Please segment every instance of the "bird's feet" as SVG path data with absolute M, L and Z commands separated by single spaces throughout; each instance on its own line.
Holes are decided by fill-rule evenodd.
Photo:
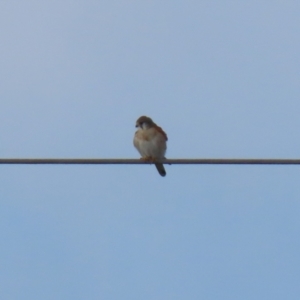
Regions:
M 146 157 L 142 157 L 139 159 L 145 162 L 155 162 L 155 158 L 154 158 L 150 156 L 144 156 Z
M 163 162 L 167 159 L 165 157 L 161 159 L 159 159 L 154 157 L 148 156 L 144 156 L 146 157 L 142 157 L 139 159 L 145 162 L 156 163 L 165 163 Z

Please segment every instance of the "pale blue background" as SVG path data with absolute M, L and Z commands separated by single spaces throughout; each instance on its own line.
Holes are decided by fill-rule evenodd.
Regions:
M 94 0 L 11 1 L 3 0 L 0 4 L 0 157 L 61 158 L 139 158 L 132 144 L 135 121 L 140 115 L 147 114 L 166 131 L 169 137 L 167 158 L 300 158 L 299 130 L 300 126 L 300 1 L 261 1 L 156 1 Z M 167 178 L 160 177 L 153 166 L 145 165 L 71 166 L 2 166 L 0 171 L 0 298 L 4 300 L 25 299 L 144 299 L 222 299 L 300 299 L 300 168 L 296 166 L 166 166 Z

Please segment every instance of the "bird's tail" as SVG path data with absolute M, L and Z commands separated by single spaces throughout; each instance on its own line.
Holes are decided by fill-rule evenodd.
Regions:
M 157 169 L 157 170 L 161 176 L 166 176 L 166 172 L 164 167 L 163 164 L 159 163 L 156 163 L 155 165 Z

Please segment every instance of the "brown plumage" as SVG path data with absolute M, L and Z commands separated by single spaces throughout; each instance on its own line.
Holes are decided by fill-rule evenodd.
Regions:
M 134 139 L 134 145 L 142 156 L 142 159 L 154 162 L 157 169 L 161 176 L 165 176 L 166 174 L 163 164 L 159 163 L 155 163 L 155 161 L 159 160 L 163 160 L 165 155 L 167 146 L 166 147 L 166 142 L 168 139 L 166 134 L 161 127 L 157 126 L 152 120 L 151 118 L 145 116 L 141 116 L 136 122 L 136 126 L 138 129 L 135 134 Z

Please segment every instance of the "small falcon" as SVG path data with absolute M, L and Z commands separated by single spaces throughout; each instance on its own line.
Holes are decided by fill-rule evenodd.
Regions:
M 161 176 L 166 176 L 166 172 L 164 167 L 162 163 L 155 163 L 158 161 L 165 159 L 164 155 L 165 155 L 167 147 L 166 143 L 168 139 L 166 134 L 161 127 L 157 126 L 152 120 L 152 119 L 146 116 L 141 116 L 136 122 L 136 126 L 138 129 L 135 133 L 133 142 L 136 149 L 138 150 L 142 157 L 141 158 L 142 160 L 154 162 L 156 167 L 158 171 Z

